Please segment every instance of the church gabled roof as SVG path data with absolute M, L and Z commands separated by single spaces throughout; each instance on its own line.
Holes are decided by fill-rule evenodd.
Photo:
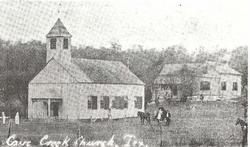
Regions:
M 67 30 L 63 23 L 61 21 L 59 17 L 58 19 L 54 25 L 46 36 L 47 37 L 72 37 L 72 36 Z
M 88 83 L 99 84 L 115 84 L 136 85 L 146 85 L 121 62 L 115 61 L 100 60 L 92 59 L 72 58 L 72 62 L 69 64 L 62 64 L 55 59 L 53 57 L 46 65 L 30 82 L 31 83 L 58 83 L 62 82 L 63 83 L 68 82 L 88 84 Z M 69 80 L 71 81 L 67 81 L 67 79 Z
M 91 80 L 93 83 L 102 84 L 129 84 L 144 85 L 144 83 L 122 63 L 117 61 L 98 60 L 92 59 L 86 59 L 76 58 L 72 58 L 72 63 L 79 67 L 81 71 L 87 75 Z

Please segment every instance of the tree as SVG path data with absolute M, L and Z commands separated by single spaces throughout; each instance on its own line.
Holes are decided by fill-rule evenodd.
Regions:
M 168 64 L 185 63 L 192 62 L 193 58 L 188 54 L 186 49 L 184 47 L 177 45 L 173 45 L 175 46 L 171 46 L 163 50 L 162 55 L 163 61 L 164 59 L 164 64 Z
M 189 69 L 189 67 L 188 66 L 184 64 L 182 67 L 182 68 L 179 72 L 179 76 L 180 80 L 179 89 L 181 92 L 181 102 L 186 102 L 186 101 L 189 96 L 193 96 L 194 89 L 196 88 L 196 83 L 195 78 L 197 75 L 197 69 Z
M 239 47 L 238 47 L 231 52 L 231 57 L 229 62 L 230 66 L 242 74 L 242 95 L 244 99 L 243 98 L 242 104 L 244 108 L 244 115 L 243 115 L 246 120 L 247 120 L 247 113 L 248 105 L 247 107 L 248 99 L 248 94 L 247 96 L 248 90 L 248 47 L 246 46 L 241 46 Z
M 0 108 L 6 112 L 10 114 L 7 115 L 15 115 L 9 112 L 14 112 L 19 111 L 22 116 L 24 116 L 27 114 L 28 96 L 27 98 L 28 92 L 28 84 L 30 80 L 34 77 L 37 72 L 41 70 L 46 63 L 46 55 L 45 44 L 35 40 L 24 43 L 19 41 L 12 44 L 9 43 L 9 41 L 0 40 L 0 49 L 1 53 L 0 56 L 1 62 L 1 66 L 4 70 L 0 70 L 1 80 L 0 78 L 2 84 L 0 85 L 1 91 L 0 101 L 4 102 L 4 108 Z
M 111 49 L 115 50 L 116 51 L 121 51 L 122 45 L 118 43 L 120 42 L 118 41 L 112 41 L 111 44 Z

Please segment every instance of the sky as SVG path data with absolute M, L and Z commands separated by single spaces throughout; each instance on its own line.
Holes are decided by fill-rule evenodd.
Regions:
M 111 42 L 117 42 L 122 45 L 122 50 L 131 49 L 135 45 L 142 45 L 145 49 L 150 48 L 162 49 L 174 45 L 180 45 L 184 47 L 189 51 L 195 51 L 202 46 L 209 51 L 214 52 L 221 48 L 225 48 L 231 50 L 239 46 L 245 45 L 249 45 L 249 12 L 247 0 L 90 0 L 74 1 L 62 0 L 38 1 L 16 0 L 9 1 L 5 0 L 0 0 L 1 9 L 0 10 L 0 38 L 15 41 L 20 40 L 24 42 L 31 40 L 38 40 L 45 42 L 45 36 L 59 17 L 72 35 L 72 45 L 79 46 L 81 45 L 99 47 L 104 46 L 109 47 Z

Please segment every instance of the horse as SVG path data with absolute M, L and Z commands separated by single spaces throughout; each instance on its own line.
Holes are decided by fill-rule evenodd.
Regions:
M 150 115 L 150 113 L 148 112 L 143 112 L 139 111 L 138 110 L 137 115 L 139 118 L 140 116 L 141 124 L 144 124 L 144 120 L 145 120 L 150 124 L 151 124 Z
M 238 125 L 238 123 L 241 127 L 243 133 L 242 146 L 243 147 L 244 147 L 247 142 L 248 124 L 243 120 L 239 118 L 238 118 L 235 125 Z
M 156 121 L 157 119 L 158 124 L 160 124 L 160 121 L 165 121 L 167 126 L 169 126 L 171 119 L 170 120 L 171 115 L 169 111 L 168 113 L 167 109 L 166 111 L 164 107 L 159 107 L 159 109 L 155 117 Z M 159 114 L 160 113 L 162 114 Z

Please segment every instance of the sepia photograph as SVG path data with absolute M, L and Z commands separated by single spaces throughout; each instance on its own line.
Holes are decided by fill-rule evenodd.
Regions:
M 100 0 L 0 0 L 0 147 L 7 147 L 247 147 L 248 129 L 248 72 L 249 16 L 248 0 Z

